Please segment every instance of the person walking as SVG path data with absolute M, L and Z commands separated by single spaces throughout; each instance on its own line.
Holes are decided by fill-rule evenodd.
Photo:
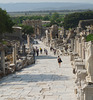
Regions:
M 40 52 L 42 55 L 42 48 L 40 48 Z
M 46 53 L 46 49 L 44 47 L 44 53 Z
M 34 64 L 35 62 L 35 51 L 36 51 L 34 47 L 33 50 L 33 54 Z
M 48 55 L 48 52 L 46 48 L 46 55 Z
M 39 49 L 37 47 L 36 51 L 38 57 L 39 54 Z
M 57 59 L 59 65 L 59 69 L 61 67 L 61 63 L 62 61 L 59 55 Z

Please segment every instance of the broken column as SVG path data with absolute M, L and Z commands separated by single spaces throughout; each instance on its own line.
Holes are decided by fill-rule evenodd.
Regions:
M 30 37 L 31 36 L 27 35 L 27 43 L 29 49 L 30 43 Z
M 80 37 L 78 37 L 77 42 L 77 52 L 79 55 L 79 49 Z
M 82 43 L 79 43 L 79 57 L 82 58 Z
M 29 50 L 30 53 L 31 51 L 31 46 L 30 41 L 30 37 L 31 36 L 27 35 L 27 42 Z
M 22 48 L 22 52 L 24 56 L 26 53 L 25 49 L 25 45 L 23 43 Z
M 82 59 L 85 59 L 85 40 L 83 36 L 81 40 L 82 46 Z
M 4 76 L 5 74 L 5 51 L 3 49 L 1 52 L 1 67 L 2 65 Z
M 13 62 L 16 66 L 16 43 L 13 48 Z
M 74 42 L 75 42 L 74 47 L 75 54 L 76 53 L 78 53 L 78 39 L 76 35 Z
M 75 50 L 74 49 L 74 40 L 75 39 L 71 38 L 71 51 Z

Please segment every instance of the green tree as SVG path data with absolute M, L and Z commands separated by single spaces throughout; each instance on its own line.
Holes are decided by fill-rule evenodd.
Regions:
M 13 32 L 12 27 L 14 24 L 11 19 L 10 17 L 4 9 L 3 11 L 0 7 L 0 34 L 7 32 L 12 32 L 12 30 Z
M 50 17 L 46 15 L 46 16 L 43 17 L 43 20 L 48 21 L 46 20 L 50 20 Z
M 65 16 L 63 25 L 65 29 L 73 28 L 77 27 L 80 20 L 82 20 L 93 19 L 93 11 L 85 11 L 87 12 L 83 12 L 73 13 Z
M 52 15 L 51 19 L 54 20 L 58 19 L 59 18 L 59 14 L 56 12 Z
M 93 41 L 93 34 L 89 34 L 86 38 L 87 43 L 89 41 Z
M 24 34 L 27 34 L 32 35 L 34 31 L 34 28 L 33 30 L 32 26 L 23 25 L 22 28 L 22 32 L 23 30 Z

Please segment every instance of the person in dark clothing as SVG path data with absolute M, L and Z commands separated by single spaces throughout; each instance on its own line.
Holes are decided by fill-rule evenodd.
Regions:
M 57 60 L 59 65 L 59 69 L 61 67 L 61 63 L 62 61 L 59 55 Z
M 44 53 L 46 53 L 46 49 L 44 47 Z
M 46 55 L 48 55 L 48 51 L 46 49 L 45 53 L 46 51 Z
M 35 62 L 35 48 L 33 48 L 33 54 L 34 64 Z
M 50 51 L 52 51 L 52 49 L 54 48 L 50 47 Z
M 40 52 L 42 55 L 42 48 L 40 48 Z
M 37 57 L 39 54 L 39 49 L 36 49 Z
M 35 48 L 33 48 L 33 53 L 35 57 L 35 52 L 36 52 Z

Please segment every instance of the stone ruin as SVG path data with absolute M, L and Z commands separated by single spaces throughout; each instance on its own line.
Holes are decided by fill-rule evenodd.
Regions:
M 75 74 L 76 78 L 75 82 L 76 84 L 75 91 L 74 89 L 77 99 L 78 100 L 93 100 L 93 69 L 92 71 L 93 67 L 93 42 L 89 41 L 91 42 L 86 42 L 86 36 L 90 34 L 93 34 L 93 20 L 83 20 L 85 21 L 80 21 L 78 27 L 75 29 L 67 30 L 66 31 L 63 27 L 59 32 L 54 30 L 53 26 L 46 31 L 46 36 L 43 40 L 44 42 L 47 46 L 51 46 L 56 49 L 61 51 L 61 53 L 59 54 L 66 55 L 70 55 L 70 58 L 73 69 L 73 73 Z M 58 38 L 56 35 L 57 32 Z M 57 29 L 59 28 L 54 28 Z
M 83 21 L 81 22 L 80 20 L 79 25 L 79 27 L 77 27 L 76 32 L 77 33 L 75 37 L 76 38 L 70 39 L 74 42 L 71 42 L 71 48 L 74 48 L 70 50 L 73 52 L 69 53 L 71 58 L 70 58 L 72 66 L 73 66 L 73 72 L 76 76 L 75 84 L 76 83 L 75 91 L 77 98 L 77 100 L 93 100 L 93 73 L 92 75 L 93 71 L 92 72 L 93 64 L 93 42 L 89 41 L 91 42 L 86 42 L 86 38 L 85 37 L 90 34 L 91 34 L 92 30 L 92 28 L 93 20 L 86 20 L 88 21 Z M 86 29 L 83 29 L 83 26 L 85 25 Z M 86 26 L 89 25 L 91 26 Z M 91 31 L 86 31 L 89 30 Z M 86 24 L 84 24 L 85 22 Z
M 28 34 L 27 39 L 27 47 L 23 42 L 22 46 L 19 41 L 15 41 L 14 39 L 14 41 L 10 41 L 8 40 L 6 45 L 2 44 L 0 44 L 0 77 L 1 77 L 8 74 L 13 73 L 16 71 L 17 71 L 25 67 L 34 63 L 35 63 L 35 61 L 33 53 L 33 46 L 30 42 L 30 37 Z
M 41 36 L 42 32 L 42 21 L 40 20 L 25 20 L 21 23 L 24 25 L 32 26 L 34 29 L 34 37 L 36 36 L 38 36 L 36 37 Z
M 7 37 L 12 40 L 16 40 L 14 39 L 19 40 L 23 41 L 22 40 L 22 28 L 21 27 L 13 26 L 12 29 L 13 27 L 13 32 L 11 33 L 4 33 L 3 36 L 4 38 Z

